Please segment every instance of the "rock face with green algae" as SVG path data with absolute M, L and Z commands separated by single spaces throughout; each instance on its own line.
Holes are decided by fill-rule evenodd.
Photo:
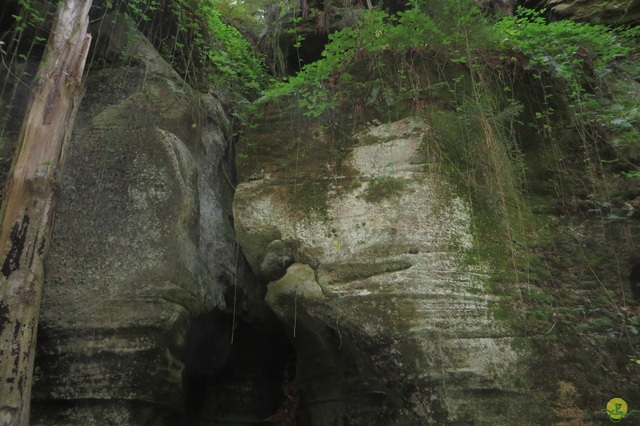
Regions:
M 577 20 L 584 21 L 594 24 L 613 25 L 620 25 L 637 24 L 640 20 L 640 1 L 636 0 L 544 0 L 542 1 L 531 2 L 547 8 L 553 13 L 562 18 L 569 18 Z
M 271 163 L 262 163 L 262 178 L 239 184 L 233 206 L 237 235 L 250 263 L 258 270 L 274 240 L 295 241 L 294 263 L 280 280 L 269 283 L 267 299 L 291 336 L 298 355 L 296 382 L 301 394 L 300 423 L 309 425 L 545 424 L 546 409 L 532 400 L 522 366 L 529 353 L 512 347 L 513 332 L 494 318 L 489 305 L 498 299 L 487 292 L 488 266 L 467 261 L 479 247 L 473 233 L 471 207 L 437 167 L 428 167 L 420 153 L 421 144 L 429 143 L 430 129 L 419 119 L 409 118 L 372 127 L 352 137 L 354 144 L 348 150 L 344 175 L 334 176 L 325 194 L 326 211 L 302 214 L 305 193 L 287 198 L 289 181 L 281 179 L 283 173 Z M 317 148 L 309 143 L 300 145 L 300 159 Z M 389 191 L 380 191 L 392 180 L 403 182 Z M 301 173 L 296 184 L 304 188 L 300 180 L 311 179 Z M 379 193 L 377 197 L 364 197 L 371 191 Z M 261 147 L 273 156 L 274 148 Z
M 267 293 L 265 299 L 274 312 L 282 318 L 288 317 L 295 321 L 295 310 L 290 312 L 291 300 L 296 306 L 298 298 L 303 304 L 303 301 L 323 301 L 325 298 L 320 287 L 316 281 L 314 270 L 307 265 L 297 263 L 290 266 L 287 270 L 286 274 L 280 279 L 269 284 Z
M 119 17 L 110 28 L 106 17 L 100 24 L 112 38 L 104 40 L 98 35 L 98 56 L 109 50 L 101 42 L 118 49 L 117 39 L 126 40 L 135 65 L 114 65 L 101 69 L 90 68 L 86 84 L 88 92 L 78 116 L 62 182 L 51 253 L 47 262 L 45 291 L 40 322 L 32 420 L 34 425 L 74 424 L 79 425 L 179 425 L 184 402 L 182 346 L 191 317 L 224 305 L 222 279 L 235 264 L 237 251 L 229 221 L 232 191 L 224 174 L 228 126 L 220 105 L 211 95 L 199 95 L 191 91 L 145 39 L 133 32 L 120 38 L 117 30 L 127 28 Z

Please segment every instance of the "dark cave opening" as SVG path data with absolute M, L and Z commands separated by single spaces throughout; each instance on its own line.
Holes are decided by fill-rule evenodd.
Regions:
M 305 65 L 315 62 L 322 58 L 322 53 L 329 41 L 328 34 L 305 34 L 305 38 L 299 48 L 292 47 L 288 50 L 286 59 L 287 71 L 288 75 L 294 75 L 300 71 Z
M 217 311 L 202 315 L 194 319 L 186 337 L 185 352 L 185 369 L 183 373 L 183 383 L 185 391 L 185 425 L 213 424 L 240 425 L 273 424 L 269 421 L 290 398 L 290 389 L 295 373 L 295 352 L 275 316 L 266 309 L 256 319 L 237 318 L 233 332 L 233 344 L 231 333 L 234 326 L 233 316 Z

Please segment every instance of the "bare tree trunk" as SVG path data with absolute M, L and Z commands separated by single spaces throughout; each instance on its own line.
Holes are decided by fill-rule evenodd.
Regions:
M 25 117 L 17 153 L 7 184 L 5 198 L 2 208 L 3 219 L 0 238 L 0 426 L 28 426 L 37 327 L 44 279 L 43 260 L 50 244 L 56 200 L 56 183 L 60 176 L 64 153 L 64 146 L 71 133 L 76 109 L 83 95 L 80 83 L 91 38 L 87 33 L 88 15 L 92 0 L 66 0 L 61 2 L 45 53 L 36 78 L 37 86 Z

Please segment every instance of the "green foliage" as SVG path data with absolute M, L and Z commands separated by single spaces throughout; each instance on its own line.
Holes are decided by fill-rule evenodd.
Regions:
M 37 8 L 32 5 L 30 1 L 26 0 L 19 0 L 19 4 L 21 8 L 21 12 L 20 15 L 12 15 L 12 17 L 16 23 L 15 32 L 21 32 L 25 30 L 27 26 L 36 27 L 44 22 L 45 18 Z
M 263 62 L 247 39 L 234 27 L 224 20 L 219 7 L 229 11 L 230 5 L 219 0 L 180 0 L 174 1 L 144 0 L 132 0 L 127 2 L 127 15 L 143 30 L 147 28 L 152 40 L 158 37 L 154 32 L 162 32 L 163 28 L 157 29 L 150 22 L 157 13 L 169 14 L 171 18 L 165 16 L 161 25 L 171 26 L 171 33 L 164 36 L 160 50 L 164 57 L 184 75 L 194 85 L 203 89 L 209 86 L 217 86 L 247 95 L 254 93 L 259 90 L 266 80 Z
M 593 141 L 598 138 L 606 139 L 614 148 L 618 158 L 607 162 L 613 163 L 620 160 L 629 165 L 640 158 L 640 116 L 636 103 L 627 96 L 632 91 L 620 68 L 627 61 L 634 62 L 633 56 L 638 54 L 637 38 L 639 29 L 627 28 L 612 29 L 604 26 L 569 21 L 547 22 L 540 13 L 520 8 L 516 16 L 503 19 L 493 27 L 501 48 L 516 51 L 526 57 L 529 66 L 537 70 L 534 76 L 542 81 L 545 74 L 554 78 L 567 100 L 577 131 L 583 142 L 585 164 L 590 166 L 586 173 L 595 173 L 595 160 L 587 152 L 592 151 Z M 554 112 L 548 103 L 547 110 L 535 113 L 548 133 L 552 130 L 549 118 Z M 628 177 L 639 177 L 637 170 L 623 173 Z M 545 102 L 553 95 L 548 92 Z
M 375 62 L 388 54 L 394 55 L 399 58 L 410 52 L 460 52 L 468 43 L 473 29 L 484 25 L 484 21 L 472 1 L 445 2 L 437 6 L 432 5 L 428 2 L 416 1 L 409 2 L 409 9 L 393 16 L 379 9 L 367 10 L 355 26 L 348 27 L 329 35 L 330 42 L 322 53 L 322 59 L 304 67 L 300 73 L 283 81 L 267 91 L 261 102 L 294 94 L 299 106 L 303 108 L 307 116 L 318 117 L 328 109 L 336 108 L 341 103 L 341 94 L 335 91 L 334 83 L 339 83 L 346 88 L 350 85 L 357 84 L 357 80 L 348 72 L 349 68 L 368 59 Z M 396 101 L 402 93 L 390 91 L 390 86 L 383 85 L 376 88 L 375 99 L 383 99 L 388 105 Z M 484 31 L 475 31 L 475 37 Z M 450 26 L 451 22 L 456 22 L 456 26 Z M 459 31 L 462 26 L 467 31 Z M 403 87 L 395 87 L 402 92 Z
M 547 22 L 542 15 L 545 11 L 535 11 L 519 7 L 515 16 L 505 18 L 493 25 L 493 30 L 501 48 L 519 51 L 527 57 L 531 66 L 551 73 L 555 76 L 564 79 L 571 85 L 575 84 L 582 74 L 583 67 L 587 65 L 592 69 L 605 66 L 615 59 L 626 55 L 630 52 L 628 47 L 618 42 L 616 33 L 607 27 L 600 25 L 594 25 L 567 20 L 552 22 Z
M 13 57 L 15 56 L 20 59 L 26 61 L 34 50 L 34 47 L 38 47 L 38 51 L 44 48 L 47 40 L 45 26 L 45 20 L 53 18 L 47 15 L 55 12 L 44 12 L 39 8 L 30 0 L 19 0 L 18 3 L 20 9 L 19 13 L 11 16 L 14 23 L 13 27 L 8 29 L 5 39 L 9 39 L 6 53 Z M 33 35 L 33 40 L 30 40 L 30 46 L 27 52 L 18 53 L 19 46 L 26 41 L 22 38 L 27 34 Z
M 379 63 L 394 61 L 403 65 L 408 55 L 425 54 L 436 55 L 451 63 L 465 64 L 472 69 L 490 65 L 495 58 L 490 52 L 501 54 L 502 61 L 510 56 L 516 61 L 526 58 L 526 67 L 535 70 L 534 74 L 542 82 L 544 74 L 558 81 L 570 103 L 576 119 L 583 126 L 603 125 L 624 134 L 617 138 L 618 144 L 627 146 L 635 140 L 631 127 L 620 132 L 621 126 L 633 126 L 638 119 L 637 109 L 603 110 L 598 95 L 606 89 L 596 85 L 601 76 L 593 76 L 597 71 L 606 73 L 611 63 L 628 55 L 633 47 L 634 32 L 627 30 L 612 30 L 604 26 L 568 21 L 548 22 L 542 17 L 542 13 L 519 7 L 516 16 L 504 18 L 491 26 L 481 15 L 472 2 L 425 2 L 413 1 L 407 11 L 392 15 L 378 9 L 366 11 L 355 26 L 345 28 L 330 35 L 330 43 L 326 46 L 321 60 L 305 66 L 300 73 L 281 82 L 267 91 L 261 101 L 292 95 L 307 116 L 318 117 L 328 110 L 337 108 L 347 99 L 364 96 L 368 105 L 379 101 L 390 105 L 400 99 L 415 97 L 422 88 L 410 84 L 408 77 L 412 69 L 397 67 L 393 85 L 384 77 L 375 83 L 371 80 L 364 82 L 356 76 L 352 68 L 367 64 L 370 68 L 369 78 L 381 73 Z M 545 110 L 537 112 L 542 126 L 550 126 L 546 119 L 555 112 L 549 103 Z M 465 83 L 462 75 L 451 81 L 453 93 L 457 93 Z
M 386 198 L 399 197 L 406 188 L 407 184 L 407 181 L 399 178 L 391 177 L 378 176 L 371 179 L 363 198 L 368 202 L 374 203 Z
M 230 80 L 240 85 L 244 90 L 248 89 L 257 90 L 265 78 L 264 68 L 261 61 L 254 55 L 252 45 L 241 35 L 237 29 L 225 23 L 212 1 L 199 1 L 196 14 L 205 17 L 205 34 L 195 40 L 196 46 L 206 52 L 204 56 L 203 65 L 210 70 L 208 76 L 211 81 L 217 83 Z
M 357 115 L 365 106 L 376 105 L 389 108 L 401 100 L 410 101 L 417 107 L 421 105 L 424 92 L 432 90 L 411 76 L 416 74 L 412 61 L 417 57 L 431 56 L 444 67 L 447 63 L 465 66 L 472 78 L 465 71 L 456 76 L 449 75 L 446 84 L 455 100 L 457 112 L 476 111 L 482 121 L 485 115 L 497 124 L 500 116 L 508 115 L 508 121 L 513 122 L 522 109 L 514 99 L 509 98 L 515 76 L 505 73 L 504 64 L 516 65 L 520 70 L 527 70 L 537 80 L 544 95 L 542 110 L 534 111 L 536 119 L 532 126 L 547 134 L 553 133 L 558 102 L 565 103 L 576 131 L 583 143 L 584 161 L 590 174 L 596 173 L 596 165 L 601 159 L 591 155 L 594 139 L 606 137 L 627 163 L 640 157 L 640 114 L 636 105 L 625 101 L 627 93 L 620 80 L 613 79 L 615 65 L 637 52 L 638 29 L 617 29 L 566 20 L 549 23 L 543 16 L 543 12 L 519 8 L 515 16 L 506 17 L 492 24 L 486 21 L 471 2 L 421 2 L 415 1 L 407 11 L 392 15 L 378 9 L 366 11 L 355 25 L 331 34 L 321 60 L 305 66 L 301 72 L 269 89 L 261 101 L 291 96 L 308 117 L 317 117 L 359 100 L 362 105 L 353 105 Z M 504 100 L 492 99 L 486 84 L 503 84 Z M 470 89 L 475 93 L 468 99 L 462 93 Z M 636 171 L 631 171 L 627 176 L 636 176 Z M 622 101 L 614 100 L 618 92 Z
M 262 32 L 266 25 L 264 17 L 269 9 L 273 6 L 275 0 L 215 0 L 214 2 L 216 7 L 224 21 L 232 25 L 237 28 L 242 32 L 246 31 L 250 34 L 256 36 Z
M 495 24 L 493 28 L 500 50 L 517 52 L 525 57 L 528 62 L 527 66 L 538 71 L 533 76 L 541 81 L 544 73 L 561 82 L 563 90 L 570 102 L 569 107 L 574 110 L 575 117 L 581 126 L 588 126 L 594 124 L 598 118 L 597 112 L 599 104 L 596 98 L 600 89 L 594 85 L 592 75 L 597 70 L 603 70 L 616 59 L 624 57 L 629 54 L 630 48 L 618 41 L 618 34 L 607 27 L 565 20 L 554 22 L 547 22 L 542 15 L 544 11 L 535 11 L 519 7 L 515 16 L 505 18 Z M 537 113 L 536 118 L 543 119 L 555 111 L 548 109 Z
M 125 14 L 129 17 L 135 17 L 140 20 L 146 22 L 151 20 L 150 14 L 155 11 L 159 8 L 159 0 L 130 0 L 126 2 L 128 10 Z M 113 7 L 113 1 L 107 1 L 107 7 L 109 8 Z

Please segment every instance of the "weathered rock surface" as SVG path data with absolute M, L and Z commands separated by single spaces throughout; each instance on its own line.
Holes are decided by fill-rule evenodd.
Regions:
M 511 239 L 489 254 L 476 228 L 490 231 L 503 223 L 480 223 L 483 213 L 444 169 L 444 163 L 430 143 L 435 132 L 447 133 L 416 118 L 372 124 L 345 144 L 328 128 L 289 112 L 265 114 L 265 127 L 245 140 L 240 173 L 243 182 L 235 199 L 236 230 L 251 267 L 265 287 L 250 287 L 242 276 L 242 253 L 234 242 L 230 204 L 233 174 L 228 166 L 230 134 L 222 107 L 212 95 L 194 95 L 147 42 L 129 33 L 122 21 L 97 24 L 93 35 L 99 47 L 87 79 L 88 92 L 79 115 L 63 181 L 40 327 L 33 421 L 35 425 L 262 424 L 280 408 L 273 419 L 295 419 L 302 425 L 549 424 L 583 424 L 589 417 L 609 422 L 601 410 L 611 396 L 637 401 L 638 378 L 633 361 L 631 296 L 623 298 L 628 275 L 635 299 L 640 299 L 636 235 L 640 190 L 613 172 L 594 184 L 583 169 L 567 165 L 571 160 L 583 165 L 582 148 L 569 144 L 544 152 L 545 141 L 528 141 L 527 173 L 536 179 L 528 188 L 541 229 L 548 241 Z M 509 256 L 506 245 L 526 245 L 533 262 L 516 266 L 526 278 L 501 283 L 513 296 L 525 294 L 531 308 L 509 324 L 494 285 L 499 272 L 485 258 Z M 583 2 L 548 1 L 556 15 L 612 24 L 637 21 L 637 2 Z M 327 25 L 334 29 L 357 21 L 359 10 L 337 14 L 347 1 L 324 1 L 323 15 L 312 10 L 305 34 L 314 34 L 307 62 L 319 57 Z M 273 320 L 256 301 L 264 297 L 296 349 L 295 357 Z M 508 11 L 514 1 L 478 1 L 488 12 Z M 559 219 L 547 213 L 560 205 L 572 212 Z M 611 198 L 595 196 L 586 189 L 602 185 Z M 464 114 L 442 111 L 460 127 Z M 521 138 L 534 138 L 533 131 L 522 124 Z M 618 5 L 625 18 L 608 14 Z M 402 8 L 403 0 L 386 4 Z M 560 169 L 549 166 L 563 158 Z
M 301 394 L 300 423 L 307 425 L 346 424 L 411 425 L 468 423 L 489 424 L 544 423 L 544 410 L 531 403 L 531 390 L 516 378 L 526 376 L 527 351 L 518 349 L 513 331 L 493 317 L 488 265 L 474 260 L 474 254 L 480 247 L 474 236 L 472 212 L 467 201 L 436 164 L 429 164 L 422 151 L 431 138 L 431 128 L 419 119 L 410 118 L 373 127 L 353 136 L 355 144 L 347 150 L 341 174 L 332 174 L 318 154 L 329 137 L 317 125 L 305 124 L 307 134 L 298 135 L 298 165 L 293 180 L 279 164 L 287 161 L 256 135 L 252 159 L 246 159 L 245 165 L 259 163 L 262 178 L 239 184 L 234 204 L 237 237 L 250 263 L 259 275 L 276 241 L 290 241 L 295 262 L 281 279 L 270 283 L 266 300 L 285 325 L 297 351 L 297 384 Z M 285 136 L 266 125 L 264 132 L 276 141 Z
M 199 95 L 190 90 L 146 40 L 130 31 L 122 19 L 111 16 L 94 27 L 98 56 L 93 59 L 110 62 L 109 55 L 126 55 L 130 60 L 101 69 L 91 67 L 86 82 L 88 91 L 79 114 L 62 181 L 51 253 L 47 263 L 47 275 L 38 340 L 33 424 L 122 425 L 157 424 L 177 425 L 184 408 L 183 370 L 188 362 L 185 346 L 192 318 L 216 308 L 225 309 L 224 292 L 232 282 L 237 254 L 230 218 L 231 185 L 225 174 L 230 176 L 228 125 L 219 102 L 210 95 Z M 228 346 L 229 334 L 219 329 L 209 337 L 211 346 Z M 211 363 L 224 357 L 222 353 L 213 353 Z
M 535 6 L 548 8 L 552 13 L 561 18 L 569 18 L 581 21 L 586 21 L 593 24 L 616 25 L 620 25 L 637 24 L 640 20 L 640 1 L 634 0 L 614 0 L 610 1 L 594 0 L 536 0 L 524 2 L 529 7 L 535 7 Z

